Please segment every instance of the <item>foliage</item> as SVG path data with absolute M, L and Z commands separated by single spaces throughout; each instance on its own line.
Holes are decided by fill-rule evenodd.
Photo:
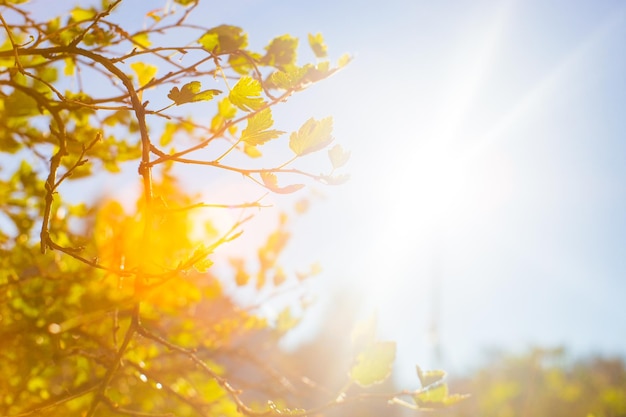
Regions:
M 0 51 L 0 146 L 3 168 L 0 179 L 0 369 L 0 414 L 6 416 L 126 415 L 157 416 L 313 415 L 348 402 L 369 399 L 399 401 L 400 395 L 414 399 L 411 408 L 444 404 L 449 397 L 428 395 L 443 385 L 430 379 L 421 390 L 371 395 L 366 388 L 388 378 L 395 355 L 395 344 L 374 339 L 375 323 L 369 323 L 351 370 L 346 368 L 345 377 L 363 388 L 359 392 L 338 392 L 327 401 L 307 409 L 296 408 L 299 392 L 289 394 L 287 378 L 281 375 L 278 340 L 299 321 L 287 306 L 273 321 L 262 315 L 257 308 L 238 305 L 224 288 L 231 286 L 274 294 L 289 282 L 297 284 L 311 274 L 289 276 L 277 262 L 289 238 L 285 218 L 258 251 L 258 260 L 232 258 L 229 270 L 214 268 L 215 250 L 241 236 L 252 209 L 263 209 L 262 197 L 254 201 L 206 203 L 182 190 L 180 165 L 205 167 L 211 177 L 220 172 L 233 172 L 273 193 L 293 193 L 305 185 L 291 182 L 293 175 L 327 184 L 341 184 L 346 176 L 335 172 L 346 164 L 349 154 L 338 145 L 328 150 L 331 171 L 317 175 L 293 166 L 302 158 L 332 145 L 332 118 L 309 119 L 287 137 L 290 153 L 281 161 L 263 157 L 261 148 L 287 134 L 274 128 L 273 110 L 297 92 L 334 74 L 350 60 L 344 56 L 335 67 L 327 59 L 327 47 L 320 33 L 308 37 L 316 63 L 297 64 L 298 39 L 283 34 L 270 41 L 262 53 L 248 49 L 248 35 L 239 27 L 228 25 L 207 28 L 186 22 L 198 4 L 195 0 L 176 0 L 177 8 L 152 10 L 146 17 L 150 25 L 138 30 L 120 24 L 115 14 L 122 0 L 103 1 L 100 7 L 75 7 L 65 16 L 39 22 L 23 0 L 0 1 L 0 18 L 5 36 Z M 116 200 L 91 201 L 70 192 L 72 181 L 92 188 L 94 179 L 123 171 L 128 162 L 137 166 L 141 185 L 134 210 Z M 193 237 L 200 227 L 192 212 L 215 207 L 240 214 L 224 231 L 207 222 L 202 240 Z M 255 169 L 252 158 L 268 165 Z
M 467 380 L 456 384 L 459 389 L 472 391 L 471 399 L 450 410 L 450 414 L 456 416 L 479 416 L 491 417 L 538 416 L 562 417 L 577 416 L 614 417 L 626 415 L 626 368 L 622 360 L 597 358 L 590 360 L 568 363 L 563 349 L 549 350 L 537 349 L 527 354 L 519 356 L 508 355 L 495 359 L 477 372 Z

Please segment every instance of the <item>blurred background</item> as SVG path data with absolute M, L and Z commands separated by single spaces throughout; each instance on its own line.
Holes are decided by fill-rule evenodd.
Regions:
M 307 33 L 323 33 L 334 63 L 345 52 L 355 57 L 345 70 L 298 95 L 274 115 L 278 129 L 295 131 L 308 117 L 334 116 L 336 141 L 351 151 L 350 182 L 340 186 L 315 186 L 313 191 L 302 191 L 313 202 L 309 211 L 292 224 L 293 237 L 285 257 L 295 264 L 317 260 L 324 269 L 312 286 L 319 302 L 283 344 L 291 351 L 346 335 L 353 320 L 377 314 L 380 338 L 398 341 L 397 383 L 415 385 L 415 363 L 425 368 L 440 367 L 459 378 L 498 358 L 497 351 L 523 355 L 534 346 L 565 347 L 571 358 L 626 356 L 626 255 L 626 116 L 626 3 L 617 0 L 431 1 L 363 1 L 359 2 L 270 0 L 233 0 L 222 2 L 202 1 L 190 20 L 208 27 L 231 23 L 247 30 L 252 49 L 261 50 L 273 37 L 287 33 L 300 38 L 305 51 Z M 115 17 L 138 26 L 137 11 L 172 5 L 169 1 L 126 0 Z M 76 187 L 81 196 L 119 189 L 135 175 L 135 169 L 87 190 Z M 222 187 L 215 195 L 252 194 L 218 178 L 210 184 Z M 67 10 L 70 0 L 46 5 L 46 14 Z M 271 197 L 277 208 L 292 205 L 295 197 Z M 191 178 L 190 188 L 203 186 Z

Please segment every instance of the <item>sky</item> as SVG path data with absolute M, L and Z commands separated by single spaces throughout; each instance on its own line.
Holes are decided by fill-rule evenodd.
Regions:
M 295 104 L 314 114 L 333 114 L 336 139 L 352 151 L 350 184 L 330 192 L 330 198 L 303 220 L 303 245 L 311 243 L 319 254 L 329 283 L 363 298 L 364 311 L 377 310 L 382 336 L 398 341 L 400 363 L 420 362 L 462 373 L 482 359 L 486 350 L 496 348 L 520 351 L 531 346 L 564 346 L 574 355 L 626 353 L 626 311 L 624 307 L 626 259 L 622 253 L 626 245 L 625 133 L 626 77 L 626 6 L 621 2 L 518 1 L 436 2 L 425 1 L 347 2 L 250 1 L 227 17 L 255 34 L 323 32 L 332 54 L 352 53 L 355 59 L 344 72 L 317 86 Z M 438 321 L 441 356 L 437 358 L 428 332 L 434 316 Z M 401 367 L 400 374 L 410 379 L 413 367 Z
M 323 33 L 333 60 L 348 52 L 355 58 L 343 71 L 291 99 L 275 118 L 283 130 L 296 129 L 306 118 L 333 115 L 336 141 L 352 152 L 347 168 L 352 180 L 339 187 L 318 187 L 325 195 L 294 226 L 294 238 L 288 253 L 295 258 L 318 258 L 324 270 L 315 289 L 322 294 L 336 292 L 359 298 L 361 315 L 376 311 L 381 337 L 398 341 L 399 378 L 414 378 L 414 362 L 462 373 L 477 365 L 489 349 L 522 350 L 531 346 L 565 346 L 573 355 L 626 355 L 626 255 L 626 116 L 626 4 L 621 1 L 510 0 L 498 1 L 359 1 L 234 0 L 219 2 L 201 0 L 195 19 L 208 27 L 225 23 L 243 27 L 250 34 L 251 48 L 261 49 L 271 38 L 286 33 L 305 39 L 308 33 Z M 299 340 L 324 329 L 312 317 L 295 336 Z M 119 11 L 130 17 L 140 6 L 139 0 L 127 0 Z M 436 356 L 430 326 L 437 321 L 440 356 Z M 335 299 L 329 296 L 320 303 L 329 307 Z M 154 0 L 155 8 L 166 2 Z

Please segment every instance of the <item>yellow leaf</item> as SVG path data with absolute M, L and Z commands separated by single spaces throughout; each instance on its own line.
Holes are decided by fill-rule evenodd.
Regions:
M 228 98 L 224 98 L 218 102 L 218 113 L 226 119 L 231 119 L 235 117 L 237 112 L 237 108 L 233 106 L 233 105 Z
M 350 377 L 354 382 L 363 387 L 367 387 L 375 384 L 382 383 L 391 373 L 393 363 L 395 359 L 396 346 L 395 342 L 375 342 L 366 348 L 362 353 L 358 355 L 356 363 L 352 368 L 350 372 Z
M 152 80 L 155 76 L 158 70 L 156 66 L 150 64 L 146 64 L 142 62 L 135 62 L 130 64 L 131 69 L 135 72 L 138 78 L 139 85 L 140 87 L 145 85 Z
M 260 82 L 248 76 L 244 76 L 237 82 L 230 92 L 229 97 L 231 103 L 244 111 L 250 111 L 257 110 L 264 105 L 264 100 L 261 96 L 262 88 Z
M 308 34 L 308 38 L 309 44 L 314 53 L 317 58 L 322 58 L 327 56 L 327 46 L 324 42 L 323 37 L 321 33 L 314 34 Z
M 294 204 L 294 208 L 297 214 L 305 214 L 308 210 L 310 205 L 310 201 L 308 199 L 304 198 L 300 200 L 299 200 Z
M 317 151 L 324 148 L 333 141 L 332 133 L 333 123 L 332 117 L 328 117 L 318 121 L 313 118 L 306 121 L 298 131 L 291 133 L 289 145 L 292 150 L 296 155 L 300 156 Z
M 286 194 L 295 192 L 299 190 L 305 186 L 302 184 L 294 184 L 284 187 L 278 187 L 276 175 L 270 172 L 264 171 L 260 175 L 263 182 L 266 187 L 272 191 L 281 194 Z
M 344 54 L 339 58 L 338 63 L 338 67 L 342 68 L 343 67 L 347 65 L 352 59 L 352 57 L 348 54 Z
M 418 404 L 419 405 L 431 403 L 439 403 L 443 401 L 448 395 L 448 387 L 446 383 L 440 384 L 426 390 L 421 391 L 415 394 L 415 399 Z
M 430 388 L 416 392 L 413 396 L 415 402 L 419 407 L 432 408 L 442 408 L 459 402 L 469 397 L 469 395 L 462 395 L 460 394 L 448 395 L 448 387 L 446 383 L 442 383 L 430 387 Z
M 282 69 L 287 69 L 295 64 L 297 56 L 296 50 L 298 45 L 298 39 L 294 38 L 287 34 L 285 34 L 273 39 L 267 47 L 265 47 L 266 51 L 266 55 L 260 60 L 264 65 L 273 66 Z
M 65 64 L 64 73 L 65 76 L 69 76 L 74 75 L 75 71 L 75 62 L 73 58 L 65 58 L 64 60 Z
M 286 308 L 282 310 L 279 314 L 277 318 L 276 327 L 279 332 L 283 333 L 293 328 L 298 324 L 300 320 L 292 315 L 290 308 L 286 306 Z
M 329 157 L 331 162 L 334 169 L 340 168 L 342 166 L 346 164 L 351 154 L 345 150 L 338 144 L 331 148 L 328 152 Z
M 71 16 L 74 21 L 79 22 L 89 20 L 93 18 L 96 14 L 96 10 L 92 8 L 90 9 L 84 9 L 79 7 L 75 7 L 71 12 Z
M 277 267 L 275 273 L 273 280 L 273 282 L 275 286 L 279 286 L 286 281 L 286 275 L 284 271 L 281 267 Z
M 239 27 L 228 25 L 221 25 L 210 29 L 202 36 L 198 40 L 202 47 L 209 51 L 217 53 L 230 52 L 244 48 L 248 45 L 247 34 Z
M 221 93 L 221 91 L 216 89 L 211 89 L 203 91 L 200 91 L 201 87 L 201 83 L 198 81 L 193 81 L 183 85 L 182 90 L 175 86 L 171 89 L 167 97 L 174 101 L 178 105 L 193 102 L 211 100 L 216 95 Z
M 422 387 L 426 387 L 429 385 L 436 383 L 440 381 L 445 377 L 446 373 L 442 370 L 438 370 L 424 371 L 418 366 L 416 366 L 417 374 L 420 381 Z
M 244 143 L 244 153 L 252 158 L 257 158 L 262 156 L 262 154 L 258 149 L 256 146 L 250 145 L 246 143 Z
M 226 121 L 231 119 L 235 117 L 237 112 L 237 108 L 233 105 L 227 97 L 218 102 L 218 111 L 216 115 L 212 118 L 211 125 L 211 131 L 216 132 L 223 128 Z
M 302 67 L 294 67 L 287 70 L 280 70 L 271 74 L 268 84 L 273 88 L 277 88 L 287 90 L 299 87 L 302 84 L 305 77 L 313 66 L 309 64 Z
M 266 108 L 250 117 L 247 122 L 247 127 L 242 131 L 241 140 L 242 141 L 250 145 L 261 145 L 272 139 L 276 138 L 286 132 L 284 132 L 272 129 L 273 130 L 265 130 L 273 125 L 272 114 L 270 108 Z
M 150 47 L 152 43 L 149 39 L 148 34 L 147 32 L 143 32 L 135 35 L 131 37 L 131 39 L 135 45 L 136 45 L 143 49 Z
M 175 133 L 178 129 L 178 125 L 174 123 L 170 122 L 166 122 L 164 131 L 160 138 L 160 146 L 165 146 L 172 142 Z
M 246 271 L 245 267 L 245 263 L 244 259 L 240 258 L 232 258 L 228 261 L 235 270 L 235 281 L 238 286 L 245 286 L 249 282 L 250 276 Z
M 339 185 L 343 184 L 349 180 L 350 176 L 347 174 L 342 174 L 340 175 L 322 175 L 320 176 L 320 180 L 324 183 L 328 185 Z

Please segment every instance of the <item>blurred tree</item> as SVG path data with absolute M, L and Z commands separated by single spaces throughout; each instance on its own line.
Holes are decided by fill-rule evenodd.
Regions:
M 466 380 L 452 383 L 456 388 L 472 392 L 472 397 L 454 409 L 449 410 L 449 415 L 460 416 L 509 417 L 527 416 L 540 417 L 580 416 L 611 417 L 626 416 L 626 369 L 622 360 L 597 358 L 568 364 L 563 349 L 550 350 L 536 349 L 522 356 L 503 355 L 485 366 Z
M 289 238 L 285 215 L 257 252 L 256 259 L 230 258 L 229 269 L 212 267 L 216 249 L 240 236 L 252 210 L 264 207 L 262 196 L 254 201 L 205 203 L 182 189 L 180 166 L 203 166 L 210 172 L 234 172 L 275 194 L 298 192 L 304 184 L 290 182 L 296 177 L 335 185 L 347 178 L 337 172 L 347 161 L 349 154 L 333 142 L 331 118 L 307 120 L 288 136 L 288 149 L 278 148 L 270 159 L 261 154 L 263 147 L 286 133 L 273 128 L 273 109 L 298 91 L 335 73 L 350 60 L 345 55 L 332 67 L 322 35 L 310 35 L 308 39 L 315 63 L 297 64 L 298 39 L 283 34 L 270 41 L 263 52 L 249 50 L 247 34 L 237 26 L 225 25 L 209 28 L 187 23 L 198 1 L 174 0 L 175 6 L 153 9 L 142 18 L 149 23 L 142 29 L 122 26 L 114 14 L 123 0 L 104 1 L 97 7 L 75 7 L 62 16 L 40 21 L 22 0 L 1 0 L 0 16 L 4 37 L 0 51 L 0 146 L 3 170 L 0 179 L 0 393 L 0 416 L 90 416 L 115 414 L 135 416 L 276 415 L 311 415 L 358 400 L 399 401 L 402 395 L 414 398 L 409 407 L 455 402 L 459 397 L 443 395 L 438 377 L 414 392 L 369 393 L 366 388 L 388 378 L 395 355 L 395 343 L 375 339 L 373 322 L 358 331 L 358 349 L 343 375 L 356 390 L 339 389 L 307 409 L 294 408 L 310 385 L 303 377 L 289 378 L 277 344 L 281 336 L 299 321 L 287 307 L 271 322 L 252 308 L 242 308 L 224 291 L 225 283 L 249 291 L 275 291 L 289 282 L 296 285 L 312 274 L 287 274 L 277 261 Z M 134 210 L 125 202 L 104 198 L 97 202 L 70 192 L 67 183 L 82 179 L 82 189 L 94 186 L 92 179 L 121 172 L 125 161 L 137 165 L 141 186 Z M 223 230 L 208 220 L 201 228 L 194 213 L 209 207 L 239 212 L 239 218 Z M 330 172 L 318 175 L 293 166 L 304 157 L 328 148 Z M 214 88 L 203 88 L 202 81 L 208 80 Z

